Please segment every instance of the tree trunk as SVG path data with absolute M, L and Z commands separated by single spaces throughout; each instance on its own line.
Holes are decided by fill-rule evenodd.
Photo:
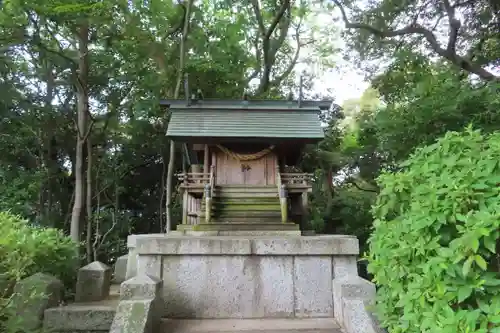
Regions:
M 53 151 L 57 149 L 53 143 L 54 132 L 52 130 L 52 108 L 51 104 L 53 99 L 55 86 L 54 77 L 52 73 L 53 67 L 50 61 L 46 60 L 45 63 L 47 91 L 44 104 L 45 116 L 49 118 L 49 121 L 44 125 L 46 133 L 42 134 L 46 148 L 45 154 L 41 156 L 45 156 L 45 165 L 47 177 L 46 182 L 46 196 L 45 209 L 43 215 L 44 222 L 48 222 L 50 227 L 54 227 L 55 223 L 52 212 L 53 210 L 53 193 L 56 174 L 54 164 L 54 155 L 58 155 Z
M 87 159 L 86 182 L 86 252 L 87 262 L 90 263 L 93 261 L 93 251 L 91 241 L 92 243 L 92 227 L 93 223 L 92 208 L 92 198 L 93 194 L 92 189 L 92 148 L 90 138 L 88 138 L 86 143 L 87 147 Z
M 187 3 L 183 30 L 180 42 L 180 54 L 179 67 L 176 85 L 174 93 L 174 99 L 179 98 L 181 84 L 185 65 L 186 51 L 186 42 L 188 33 L 191 14 L 191 10 L 194 0 L 188 0 Z M 174 173 L 175 159 L 175 142 L 171 140 L 170 143 L 170 151 L 167 171 L 166 190 L 166 223 L 165 232 L 167 233 L 171 230 L 172 222 L 171 206 L 172 202 L 172 186 Z M 187 90 L 184 94 L 190 94 Z
M 88 92 L 87 88 L 88 64 L 88 23 L 83 23 L 78 29 L 77 37 L 79 46 L 78 53 L 79 57 L 77 79 L 76 83 L 77 93 L 77 137 L 75 163 L 75 180 L 74 201 L 71 218 L 70 233 L 71 239 L 76 242 L 80 243 L 80 225 L 84 200 L 84 146 L 88 130 L 87 116 L 88 110 Z

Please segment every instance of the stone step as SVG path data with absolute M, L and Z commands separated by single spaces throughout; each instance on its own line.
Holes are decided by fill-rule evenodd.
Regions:
M 227 223 L 225 224 L 231 223 L 256 224 L 271 224 L 275 223 L 277 224 L 281 223 L 281 217 L 260 217 L 256 218 L 244 217 L 214 217 L 212 221 L 212 222 L 217 223 Z
M 222 198 L 215 198 L 212 202 L 213 209 L 216 209 L 224 207 L 231 207 L 238 206 L 245 207 L 249 210 L 259 209 L 259 207 L 274 206 L 280 207 L 280 203 L 278 198 L 273 197 L 255 198 L 251 199 L 245 198 L 241 200 L 238 198 Z M 206 202 L 202 201 L 201 206 L 201 210 L 204 210 L 206 206 Z
M 281 218 L 281 213 L 279 210 L 255 211 L 244 210 L 240 211 L 232 211 L 224 210 L 222 211 L 212 211 L 211 216 L 219 219 L 230 220 L 234 218 L 259 219 L 263 219 L 272 218 L 280 220 Z M 205 217 L 206 214 L 205 211 L 201 211 L 199 217 Z
M 273 203 L 250 205 L 239 203 L 240 204 L 233 203 L 229 204 L 225 203 L 214 203 L 212 209 L 217 212 L 230 211 L 280 211 L 280 207 L 281 207 L 279 203 Z
M 245 216 L 241 217 L 235 216 L 220 216 L 213 214 L 212 215 L 211 223 L 222 223 L 229 224 L 227 223 L 260 224 L 281 223 L 281 216 L 275 217 L 251 217 Z M 200 219 L 204 222 L 205 216 L 204 214 L 200 215 Z
M 250 199 L 246 198 L 242 199 L 238 197 L 229 197 L 231 198 L 225 197 L 217 197 L 212 200 L 212 205 L 239 205 L 254 206 L 272 204 L 280 204 L 279 198 L 271 197 L 256 198 Z M 203 207 L 207 202 L 202 202 Z
M 45 331 L 50 332 L 66 332 L 70 333 L 77 332 L 107 332 L 111 326 L 119 300 L 107 300 L 98 302 L 86 303 L 74 303 L 64 306 L 52 308 L 45 310 L 43 326 Z
M 233 211 L 223 210 L 216 215 L 219 217 L 249 217 L 253 218 L 268 217 L 281 217 L 281 212 L 280 210 L 270 211 L 271 210 L 263 211 L 248 211 L 250 210 L 242 211 Z
M 221 198 L 225 200 L 233 198 L 238 198 L 236 199 L 245 198 L 250 198 L 248 197 L 257 198 L 279 198 L 279 194 L 276 190 L 275 192 L 255 192 L 251 193 L 247 192 L 227 192 L 215 193 L 214 195 L 214 199 Z
M 196 320 L 192 319 L 180 320 L 166 319 L 162 319 L 160 333 L 204 333 L 227 332 L 264 333 L 296 333 L 300 332 L 307 333 L 340 333 L 342 332 L 337 322 L 333 318 L 295 319 L 269 319 L 200 319 Z
M 198 231 L 282 231 L 299 230 L 299 225 L 292 223 L 282 223 L 276 220 L 268 222 L 260 222 L 250 223 L 246 222 L 248 219 L 242 222 L 239 222 L 234 220 L 223 222 L 217 220 L 212 222 L 213 223 L 205 224 L 206 223 L 195 225 L 193 230 Z
M 278 190 L 276 186 L 272 185 L 274 186 L 218 186 L 216 187 L 214 192 L 217 193 L 274 193 L 278 194 Z
M 278 203 L 279 205 L 279 197 L 270 196 L 258 197 L 248 197 L 250 196 L 245 197 L 241 196 L 243 197 L 216 197 L 213 199 L 213 203 L 218 202 L 229 204 L 236 204 L 257 205 L 271 203 Z

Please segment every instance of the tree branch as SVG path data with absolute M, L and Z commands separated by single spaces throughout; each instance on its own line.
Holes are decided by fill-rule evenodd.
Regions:
M 260 33 L 262 36 L 263 38 L 266 34 L 266 31 L 261 13 L 260 5 L 258 0 L 251 0 L 253 10 L 258 24 L 258 28 Z
M 449 0 L 443 0 L 443 5 L 448 17 L 449 27 L 449 33 L 447 47 L 447 51 L 451 54 L 456 54 L 456 44 L 459 30 L 461 26 L 461 22 L 456 18 L 455 13 L 455 8 L 451 5 Z
M 267 91 L 271 85 L 270 81 L 271 71 L 276 59 L 276 53 L 285 40 L 290 22 L 289 16 L 284 23 L 283 18 L 286 12 L 290 12 L 290 0 L 283 0 L 279 8 L 270 25 L 267 29 L 265 28 L 260 6 L 258 0 L 251 0 L 252 6 L 257 22 L 259 32 L 262 38 L 262 51 L 263 59 L 262 70 L 255 71 L 253 74 L 257 75 L 263 73 L 258 87 L 256 93 L 258 95 Z M 272 41 L 272 36 L 276 29 L 281 22 L 280 33 L 273 45 Z
M 466 71 L 477 75 L 481 78 L 487 81 L 500 81 L 500 77 L 496 76 L 479 65 L 466 58 L 459 55 L 455 52 L 456 39 L 451 32 L 449 36 L 448 49 L 441 47 L 436 37 L 432 31 L 425 28 L 421 25 L 417 23 L 413 23 L 401 29 L 381 30 L 373 26 L 362 23 L 351 23 L 348 18 L 344 8 L 339 0 L 333 0 L 341 12 L 341 15 L 347 29 L 352 29 L 365 30 L 382 39 L 410 35 L 422 35 L 430 45 L 431 49 L 439 55 L 449 61 L 453 64 Z M 456 29 L 456 22 L 452 22 L 455 26 Z
M 296 49 L 295 53 L 288 66 L 285 70 L 279 77 L 272 81 L 271 85 L 276 86 L 278 85 L 291 74 L 297 63 L 299 58 L 301 47 L 303 46 L 300 42 L 300 29 L 302 25 L 303 21 L 302 17 L 297 25 L 295 37 L 296 45 Z
M 171 28 L 167 31 L 166 38 L 167 38 L 179 31 L 183 28 L 185 21 L 187 18 L 187 9 L 185 5 L 181 3 L 177 4 L 182 8 L 182 18 L 175 26 Z
M 378 193 L 379 191 L 374 189 L 364 188 L 360 187 L 353 178 L 347 182 L 353 185 L 359 190 L 367 192 Z
M 246 78 L 244 88 L 246 88 L 250 82 L 252 80 L 258 76 L 261 72 L 262 66 L 262 54 L 260 48 L 259 41 L 259 37 L 257 36 L 254 41 L 254 46 L 256 50 L 256 55 L 255 53 L 256 59 L 256 66 L 250 76 Z
M 290 5 L 290 1 L 288 0 L 283 0 L 283 2 L 278 12 L 274 18 L 264 37 L 264 39 L 265 39 L 269 40 L 272 34 L 276 28 L 281 19 L 285 13 L 286 10 L 289 9 Z

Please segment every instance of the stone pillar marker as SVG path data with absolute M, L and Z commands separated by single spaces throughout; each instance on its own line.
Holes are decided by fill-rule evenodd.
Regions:
M 137 253 L 135 247 L 136 249 L 136 235 L 129 235 L 127 238 L 128 256 L 126 270 L 126 274 L 125 279 L 127 280 L 135 276 L 137 271 Z
M 162 280 L 145 274 L 141 274 L 122 283 L 120 287 L 120 301 L 113 321 L 109 333 L 115 333 L 130 332 L 151 333 L 156 331 L 163 313 L 164 306 L 162 296 Z
M 79 269 L 77 280 L 75 302 L 87 302 L 100 301 L 105 299 L 109 296 L 112 273 L 112 271 L 110 267 L 98 261 L 95 261 Z
M 124 282 L 120 285 L 120 300 L 141 299 L 155 299 L 160 296 L 162 291 L 163 281 L 155 277 L 144 274 L 140 274 Z
M 126 279 L 126 275 L 128 258 L 128 254 L 127 254 L 117 258 L 117 259 L 114 266 L 114 271 L 113 282 L 116 283 L 121 283 L 125 281 Z

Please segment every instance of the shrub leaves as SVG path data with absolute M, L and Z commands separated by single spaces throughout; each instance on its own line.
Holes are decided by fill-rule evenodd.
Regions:
M 373 232 L 369 240 L 369 270 L 378 286 L 376 311 L 382 323 L 390 332 L 483 333 L 500 332 L 500 269 L 497 251 L 500 232 L 500 134 L 485 135 L 469 126 L 463 133 L 449 132 L 434 144 L 418 149 L 400 165 L 401 171 L 383 173 L 378 179 L 381 190 L 372 211 L 375 219 Z

